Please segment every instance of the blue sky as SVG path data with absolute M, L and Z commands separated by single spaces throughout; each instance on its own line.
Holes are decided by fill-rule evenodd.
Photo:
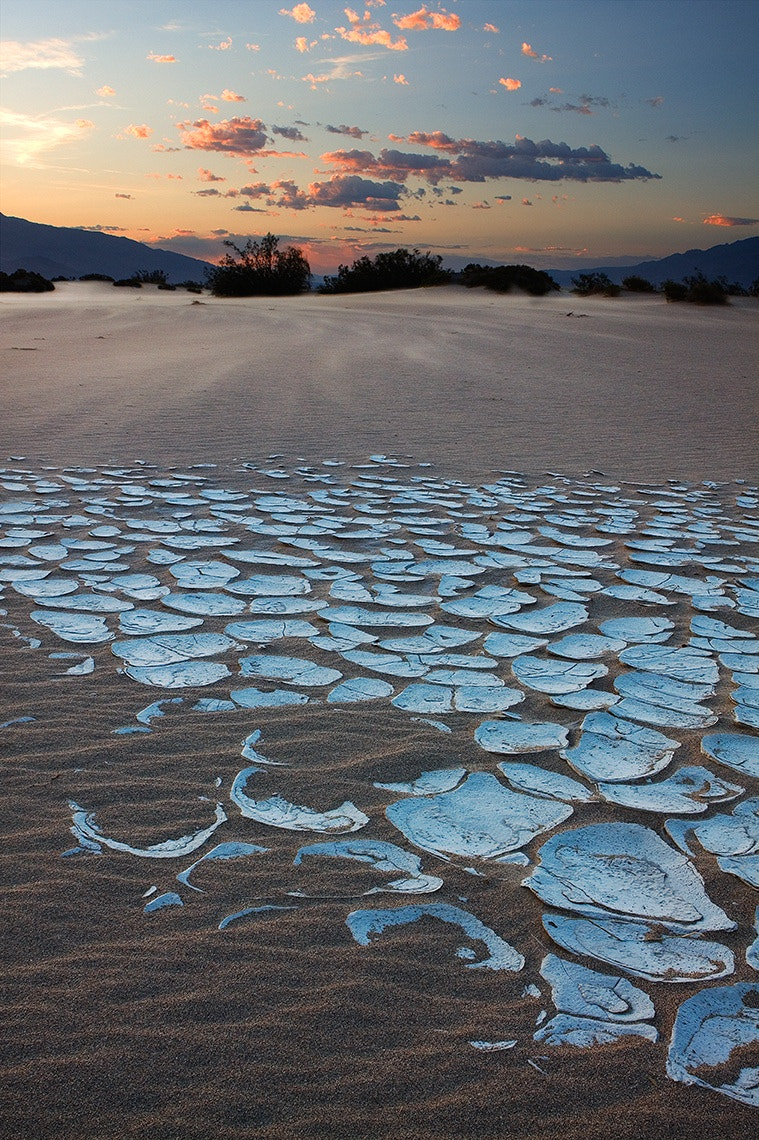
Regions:
M 213 260 L 224 252 L 223 241 L 272 232 L 305 250 L 316 273 L 403 244 L 466 260 L 522 261 L 557 268 L 628 259 L 633 261 L 750 236 L 759 231 L 759 169 L 754 91 L 759 41 L 759 4 L 748 0 L 452 0 L 444 4 L 373 0 L 355 7 L 330 2 L 272 3 L 267 0 L 2 0 L 3 211 L 38 222 L 95 228 Z

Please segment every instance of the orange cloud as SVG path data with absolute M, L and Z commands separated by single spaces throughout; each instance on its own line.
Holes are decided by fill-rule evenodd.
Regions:
M 216 176 L 210 169 L 202 168 L 198 168 L 198 174 L 199 180 L 205 182 L 222 182 L 227 180 L 221 176 Z
M 260 152 L 266 144 L 267 138 L 263 121 L 245 116 L 221 121 L 213 125 L 207 120 L 198 120 L 193 123 L 179 123 L 178 127 L 183 142 L 186 148 L 220 152 L 243 156 Z
M 559 94 L 563 93 L 563 89 L 562 89 L 558 87 L 550 87 L 548 92 L 555 94 Z
M 744 226 L 759 225 L 759 219 L 730 216 L 726 216 L 721 214 L 715 214 L 704 218 L 703 224 L 727 227 Z
M 540 55 L 535 51 L 529 43 L 523 41 L 521 48 L 521 53 L 525 56 L 529 58 L 535 59 L 542 63 L 551 61 L 553 58 L 546 54 Z
M 220 95 L 221 100 L 229 102 L 241 102 L 246 101 L 245 97 L 228 89 L 224 89 Z
M 408 50 L 408 44 L 404 37 L 393 40 L 392 35 L 377 24 L 369 22 L 370 13 L 366 11 L 363 19 L 352 9 L 346 8 L 345 13 L 351 26 L 350 29 L 339 27 L 335 29 L 336 33 L 347 42 L 359 43 L 365 46 L 382 46 L 389 50 L 403 51 Z
M 292 10 L 282 9 L 279 12 L 280 15 L 289 16 L 297 22 L 303 24 L 313 22 L 317 13 L 310 7 L 308 3 L 303 2 L 295 5 Z
M 96 90 L 96 94 L 100 97 L 105 98 L 114 96 L 116 93 L 112 87 L 108 85 L 104 85 Z
M 84 61 L 75 51 L 70 42 L 59 38 L 50 38 L 45 40 L 24 43 L 16 41 L 3 41 L 3 73 L 6 74 L 27 69 L 62 69 L 79 76 Z
M 521 88 L 522 84 L 520 80 L 510 77 L 505 78 L 500 78 L 498 82 L 510 91 L 515 91 Z
M 176 57 L 172 55 L 161 55 L 151 52 L 149 52 L 146 58 L 158 63 L 164 64 L 177 62 Z
M 394 17 L 393 22 L 400 30 L 427 30 L 434 29 L 450 31 L 454 31 L 460 28 L 461 21 L 459 16 L 442 11 L 438 12 L 430 12 L 424 5 L 415 12 L 403 17 Z
M 249 43 L 245 45 L 247 50 L 254 51 L 256 52 L 260 51 L 260 45 L 258 44 Z
M 153 129 L 145 124 L 137 125 L 131 124 L 124 129 L 125 134 L 137 139 L 147 139 L 153 133 Z
M 295 43 L 296 50 L 302 53 L 307 53 L 310 49 L 310 45 L 306 37 L 301 36 L 296 38 Z
M 229 37 L 217 45 L 208 45 L 210 50 L 225 51 L 229 50 L 232 46 L 233 41 L 231 37 Z
M 409 84 L 404 74 L 400 73 L 393 76 L 393 80 L 396 84 L 408 86 Z
M 495 34 L 499 34 L 499 28 L 491 23 L 485 23 L 483 30 L 487 32 Z

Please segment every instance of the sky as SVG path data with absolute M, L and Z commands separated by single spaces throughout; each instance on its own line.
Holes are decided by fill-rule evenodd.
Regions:
M 453 267 L 480 260 L 562 268 L 631 263 L 759 234 L 759 155 L 755 94 L 759 36 L 759 4 L 754 0 L 433 0 L 366 0 L 354 8 L 323 0 L 288 3 L 251 0 L 0 0 L 3 42 L 0 71 L 2 211 L 31 221 L 104 231 L 214 262 L 226 253 L 225 239 L 239 245 L 270 232 L 301 249 L 318 275 L 399 245 L 439 254 Z

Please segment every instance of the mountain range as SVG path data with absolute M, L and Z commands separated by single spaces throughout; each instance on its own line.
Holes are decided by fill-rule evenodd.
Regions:
M 86 274 L 99 273 L 119 279 L 131 276 L 139 271 L 162 270 L 171 284 L 190 280 L 202 282 L 210 263 L 174 252 L 153 247 L 130 239 L 82 229 L 46 225 L 0 214 L 0 271 L 11 273 L 20 267 L 50 277 L 78 278 Z M 640 275 L 658 286 L 667 279 L 680 280 L 701 271 L 707 278 L 724 277 L 728 282 L 748 286 L 759 277 L 759 236 L 703 249 L 697 249 L 635 264 L 607 266 L 569 270 L 549 270 L 550 275 L 563 287 L 569 287 L 579 272 L 605 272 L 614 283 L 620 283 L 625 276 Z M 496 265 L 491 259 L 481 259 L 483 263 Z

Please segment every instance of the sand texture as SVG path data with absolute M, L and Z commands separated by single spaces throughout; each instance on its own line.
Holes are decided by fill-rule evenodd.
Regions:
M 754 804 L 759 793 L 757 694 L 759 569 L 754 303 L 706 313 L 653 301 L 501 298 L 454 289 L 392 296 L 236 302 L 65 284 L 44 298 L 4 297 L 0 307 L 0 770 L 3 776 L 3 1134 L 27 1138 L 132 1137 L 519 1137 L 537 1140 L 652 1136 L 747 1137 L 756 1125 L 748 1070 L 758 1065 L 755 1042 L 697 1068 L 698 1086 L 667 1075 L 677 1009 L 704 990 L 748 986 L 742 1025 L 755 1022 L 757 978 Z M 545 1039 L 560 1012 L 541 967 L 548 955 L 630 983 L 650 998 L 653 1011 L 632 1018 L 641 1033 L 586 1047 Z M 593 737 L 581 700 L 630 701 L 611 722 L 670 741 L 633 756 L 653 769 L 610 781 L 637 791 L 701 768 L 698 810 L 625 806 L 575 750 Z M 714 943 L 726 968 L 678 982 L 639 974 L 560 946 L 549 933 L 551 920 L 589 915 L 619 921 L 622 941 L 645 926 L 648 944 L 672 939 L 680 956 Z M 577 855 L 568 894 L 558 904 L 523 884 L 550 862 L 558 836 L 577 844 L 633 843 L 608 861 Z M 313 844 L 394 844 L 403 869 L 316 850 Z M 574 799 L 520 790 L 512 764 L 575 781 Z M 548 725 L 557 745 L 487 750 L 507 726 Z M 448 805 L 462 788 L 489 789 L 465 827 L 452 826 Z M 667 881 L 640 858 L 647 844 L 666 844 L 678 868 Z M 381 911 L 417 906 L 422 917 L 382 929 Z M 453 771 L 448 788 L 397 788 L 438 771 Z M 490 817 L 486 800 L 509 794 L 502 820 Z M 347 700 L 338 687 L 360 682 L 368 699 Z M 659 632 L 619 623 L 654 618 Z M 743 1081 L 738 1100 L 719 1089 Z M 362 939 L 361 911 L 375 927 Z

